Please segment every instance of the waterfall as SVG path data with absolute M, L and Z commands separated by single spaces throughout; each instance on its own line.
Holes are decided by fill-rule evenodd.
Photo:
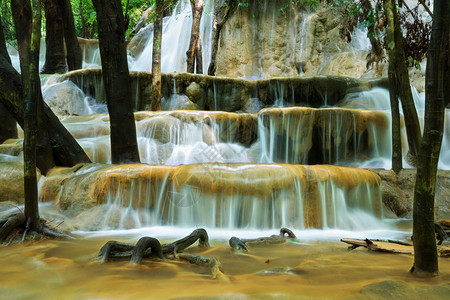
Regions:
M 73 214 L 83 206 L 83 212 L 76 217 L 83 223 L 79 228 L 104 229 L 121 229 L 163 225 L 190 227 L 201 227 L 231 229 L 265 229 L 287 227 L 299 229 L 316 228 L 338 228 L 352 230 L 361 230 L 374 229 L 380 226 L 381 208 L 381 196 L 379 192 L 379 180 L 375 174 L 365 170 L 337 167 L 261 164 L 199 163 L 179 166 L 143 165 L 100 166 L 85 166 L 75 173 L 67 177 L 58 194 L 59 205 Z M 43 180 L 41 189 L 48 190 L 51 186 L 51 180 Z M 103 218 L 93 217 L 102 214 Z
M 189 0 L 180 0 L 176 5 L 172 15 L 163 19 L 162 45 L 161 48 L 161 69 L 162 73 L 179 72 L 186 72 L 186 52 L 189 46 L 192 18 L 191 6 Z M 214 0 L 205 0 L 200 27 L 200 33 L 202 45 L 203 73 L 206 74 L 211 59 L 212 33 L 212 26 L 214 10 Z M 151 62 L 153 42 L 153 24 L 151 24 L 143 29 L 141 34 L 146 36 L 141 38 L 144 45 L 137 45 L 133 48 L 143 48 L 139 53 L 130 53 L 129 62 L 129 66 L 130 70 L 139 71 L 151 71 Z

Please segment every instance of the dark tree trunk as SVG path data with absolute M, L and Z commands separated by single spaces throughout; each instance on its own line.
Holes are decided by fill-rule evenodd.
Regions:
M 28 80 L 30 85 L 30 91 L 26 100 L 24 119 L 24 144 L 23 148 L 24 158 L 24 181 L 25 203 L 24 213 L 27 220 L 27 225 L 32 230 L 40 232 L 41 228 L 38 205 L 38 196 L 36 172 L 36 143 L 38 127 L 38 105 L 39 105 L 41 90 L 39 74 L 39 52 L 41 32 L 41 4 L 40 0 L 32 0 L 33 6 L 32 29 L 32 35 L 30 53 L 30 60 L 29 73 L 22 74 L 22 78 L 28 76 Z
M 0 144 L 6 140 L 12 138 L 17 138 L 18 136 L 16 121 L 3 105 L 0 102 Z M 0 43 L 0 55 L 4 55 L 11 64 L 5 43 Z M 3 32 L 2 24 L 0 19 L 0 42 L 5 40 Z
M 28 74 L 29 59 L 29 55 L 31 38 L 31 25 L 32 15 L 30 1 L 28 0 L 11 0 L 11 6 L 12 14 L 14 21 L 16 33 L 16 37 L 18 45 L 21 73 L 25 73 Z
M 229 3 L 226 5 L 215 7 L 214 15 L 215 17 L 213 25 L 213 31 L 212 46 L 211 59 L 210 64 L 208 68 L 208 75 L 214 76 L 216 71 L 216 63 L 220 34 L 223 26 L 227 20 L 230 14 L 232 5 Z M 218 1 L 216 5 L 220 5 Z
M 151 110 L 156 111 L 161 109 L 161 56 L 162 34 L 162 24 L 164 9 L 164 0 L 156 0 L 155 5 L 156 6 L 154 18 L 154 24 L 153 31 L 154 29 L 153 41 L 152 64 L 152 79 Z
M 394 23 L 392 22 L 394 19 L 393 13 L 391 7 L 392 7 L 391 0 L 384 0 L 385 12 L 388 21 L 387 28 L 387 36 L 389 55 L 389 63 L 388 70 L 389 86 L 392 123 L 392 169 L 395 173 L 399 173 L 402 168 L 402 147 L 401 143 L 400 120 L 399 104 L 398 99 L 399 95 L 397 89 L 396 68 L 397 64 L 395 52 L 396 50 L 394 39 L 395 34 L 394 31 Z
M 15 139 L 18 137 L 17 126 L 15 119 L 12 116 L 0 102 L 0 121 L 1 119 L 0 126 L 0 144 L 7 140 L 8 139 Z
M 200 25 L 203 8 L 203 0 L 191 0 L 192 16 L 191 38 L 188 51 L 186 52 L 187 58 L 187 73 L 193 73 L 197 66 L 197 73 L 202 73 L 202 60 L 201 56 L 196 53 L 200 50 L 200 55 L 202 50 L 198 47 L 201 47 L 200 38 Z M 198 72 L 199 68 L 201 72 Z
M 445 99 L 450 97 L 445 91 L 450 83 L 447 67 L 450 60 L 450 47 L 449 43 L 450 25 L 449 19 L 450 11 L 450 5 L 448 0 L 434 0 L 434 13 L 430 46 L 427 56 L 426 83 L 426 101 L 424 133 L 418 159 L 416 182 L 414 195 L 413 216 L 414 254 L 414 264 L 412 271 L 417 274 L 438 275 L 438 265 L 434 218 L 434 203 L 437 168 L 443 135 Z
M 44 74 L 65 73 L 67 70 L 64 45 L 64 28 L 63 17 L 58 0 L 43 0 L 46 20 L 46 50 L 45 63 L 41 71 Z
M 396 90 L 401 101 L 404 117 L 409 149 L 408 159 L 414 166 L 419 150 L 421 138 L 421 134 L 419 122 L 411 91 L 409 77 L 403 46 L 403 38 L 401 32 L 400 23 L 398 17 L 396 0 L 387 0 L 385 3 L 385 10 L 390 10 L 392 13 L 386 14 L 388 25 L 393 27 L 394 34 L 393 35 L 394 40 L 388 40 L 389 54 L 389 64 L 393 63 L 392 70 L 395 70 L 395 82 Z M 394 62 L 390 62 L 392 58 Z
M 80 69 L 82 68 L 82 52 L 80 46 L 78 42 L 77 36 L 75 28 L 74 19 L 71 5 L 70 0 L 60 0 L 59 2 L 64 24 L 64 39 L 66 47 L 67 57 L 67 63 L 69 71 Z
M 106 92 L 107 105 L 110 118 L 111 131 L 110 129 L 112 163 L 140 162 L 137 144 L 136 129 L 130 96 L 130 92 L 129 73 L 127 61 L 125 38 L 125 27 L 121 4 L 121 0 L 94 0 L 93 3 L 97 12 L 99 43 L 102 65 L 102 70 L 104 84 Z
M 47 125 L 47 131 L 50 138 L 50 143 L 53 154 L 50 158 L 38 151 L 37 161 L 37 165 L 41 172 L 45 174 L 44 170 L 48 169 L 48 163 L 38 158 L 42 157 L 53 161 L 53 156 L 57 166 L 73 166 L 79 163 L 91 162 L 84 151 L 46 104 L 42 102 L 43 106 L 44 119 Z M 24 117 L 25 105 L 22 94 L 22 82 L 20 74 L 12 67 L 6 48 L 0 46 L 0 101 L 16 120 L 23 129 L 24 127 Z M 0 39 L 0 44 L 5 45 L 4 39 Z M 5 53 L 1 49 L 5 48 Z M 41 138 L 38 135 L 38 140 Z
M 11 2 L 12 6 L 13 17 L 15 22 L 17 42 L 19 51 L 20 65 L 22 76 L 22 85 L 18 91 L 19 102 L 22 107 L 20 118 L 23 118 L 24 108 L 24 102 L 28 97 L 31 90 L 29 78 L 30 59 L 31 25 L 32 16 L 31 15 L 31 6 L 29 0 L 15 0 Z M 37 114 L 40 121 L 37 123 L 38 129 L 38 135 L 36 148 L 39 154 L 37 158 L 37 163 L 42 173 L 46 174 L 48 170 L 55 167 L 50 140 L 48 134 L 46 123 L 42 118 L 43 113 L 41 105 L 38 105 L 38 110 Z M 41 92 L 37 96 L 41 98 L 40 102 L 43 102 Z M 18 121 L 21 126 L 25 123 Z M 4 104 L 8 108 L 8 104 Z M 8 79 L 13 80 L 13 78 L 9 78 Z

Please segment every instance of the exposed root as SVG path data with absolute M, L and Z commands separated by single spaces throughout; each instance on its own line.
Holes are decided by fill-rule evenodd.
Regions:
M 181 239 L 169 244 L 165 244 L 161 245 L 157 239 L 150 237 L 142 237 L 136 244 L 136 245 L 114 241 L 108 241 L 100 250 L 96 259 L 104 263 L 113 258 L 130 258 L 130 263 L 135 265 L 140 264 L 143 258 L 158 258 L 164 260 L 166 259 L 164 255 L 185 260 L 191 263 L 203 266 L 209 266 L 211 269 L 212 278 L 228 279 L 223 273 L 220 262 L 214 257 L 207 257 L 179 252 L 192 245 L 198 240 L 201 247 L 209 247 L 209 238 L 205 229 L 196 229 L 189 235 Z
M 134 249 L 134 245 L 133 244 L 125 243 L 114 241 L 108 241 L 100 250 L 97 259 L 98 260 L 103 263 L 107 262 L 111 258 L 126 258 L 131 257 L 132 253 Z
M 194 230 L 190 235 L 169 244 L 159 245 L 161 252 L 159 254 L 158 246 L 159 242 L 157 239 L 149 237 L 144 237 L 140 239 L 136 245 L 114 241 L 107 242 L 101 249 L 98 255 L 97 259 L 103 262 L 116 258 L 131 258 L 131 263 L 139 263 L 143 258 L 156 257 L 164 259 L 164 255 L 173 255 L 177 256 L 177 253 L 185 249 L 193 244 L 198 240 L 201 247 L 209 247 L 209 238 L 206 230 L 201 228 Z M 132 258 L 134 254 L 136 258 Z
M 220 262 L 217 258 L 213 257 L 206 257 L 204 256 L 185 253 L 180 253 L 178 256 L 179 258 L 187 261 L 193 264 L 199 265 L 202 266 L 207 266 L 211 268 L 211 274 L 213 279 L 225 279 L 227 275 L 224 275 L 222 267 Z
M 210 247 L 209 242 L 209 238 L 207 233 L 205 229 L 201 228 L 194 230 L 191 234 L 181 239 L 169 244 L 166 244 L 162 245 L 162 251 L 164 254 L 168 254 L 172 253 L 176 255 L 178 253 L 177 252 L 181 251 L 195 243 L 198 239 L 199 243 L 199 246 L 204 247 Z
M 248 251 L 248 247 L 246 245 L 242 240 L 234 236 L 230 238 L 229 243 L 230 247 L 235 250 L 242 251 Z
M 159 257 L 159 258 L 164 260 L 164 257 L 161 249 L 161 245 L 159 241 L 157 239 L 150 237 L 142 237 L 136 244 L 132 253 L 131 259 L 130 262 L 132 264 L 140 264 L 144 255 L 145 251 L 150 248 L 153 255 Z
M 11 232 L 16 228 L 24 225 L 25 223 L 25 215 L 21 213 L 16 214 L 10 215 L 2 225 L 0 229 L 0 243 L 4 243 L 7 238 L 9 237 Z
M 280 231 L 280 235 L 284 237 L 285 234 L 287 234 L 289 239 L 295 239 L 296 237 L 296 236 L 290 229 L 286 228 L 281 228 Z
M 28 239 L 36 239 L 48 237 L 53 238 L 73 238 L 68 235 L 61 233 L 55 231 L 51 229 L 46 225 L 44 220 L 41 220 L 41 225 L 39 229 L 32 230 L 30 226 L 30 221 L 26 219 L 26 218 L 23 212 L 10 215 L 0 222 L 0 244 L 8 245 L 15 242 L 22 242 Z
M 236 237 L 232 237 L 229 241 L 229 244 L 233 249 L 238 250 L 248 251 L 248 245 L 253 245 L 251 246 L 257 245 L 280 244 L 286 242 L 285 234 L 288 239 L 295 239 L 296 237 L 294 233 L 290 229 L 286 228 L 280 228 L 280 235 L 273 235 L 269 237 L 263 237 L 252 239 L 240 239 Z

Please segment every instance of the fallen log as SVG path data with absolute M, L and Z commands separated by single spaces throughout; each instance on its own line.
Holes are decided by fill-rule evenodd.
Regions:
M 355 249 L 359 247 L 364 247 L 371 251 L 379 251 L 392 253 L 409 254 L 413 253 L 413 245 L 406 245 L 401 242 L 395 242 L 395 243 L 387 241 L 378 241 L 366 239 L 358 239 L 344 238 L 340 241 L 345 243 L 350 244 L 349 250 Z
M 361 247 L 367 248 L 370 251 L 376 251 L 392 253 L 405 254 L 414 254 L 414 249 L 413 245 L 401 241 L 389 240 L 380 240 L 360 239 L 342 238 L 341 241 L 342 242 L 352 245 L 347 249 L 352 250 Z M 439 256 L 444 257 L 450 257 L 450 247 L 444 246 L 439 245 L 437 248 Z

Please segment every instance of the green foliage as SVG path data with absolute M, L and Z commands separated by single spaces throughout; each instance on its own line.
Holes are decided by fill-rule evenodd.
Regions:
M 96 16 L 97 18 L 96 12 L 91 0 L 71 0 L 72 8 L 74 14 L 75 26 L 78 37 L 91 38 L 98 38 L 97 23 Z M 126 38 L 128 38 L 131 32 L 136 25 L 144 11 L 154 4 L 154 0 L 121 0 L 123 13 L 128 16 L 129 22 L 126 33 Z
M 13 46 L 16 46 L 17 44 L 15 36 L 15 31 L 14 24 L 10 7 L 10 1 L 1 1 L 0 10 L 0 21 L 2 24 L 3 29 L 6 42 Z

